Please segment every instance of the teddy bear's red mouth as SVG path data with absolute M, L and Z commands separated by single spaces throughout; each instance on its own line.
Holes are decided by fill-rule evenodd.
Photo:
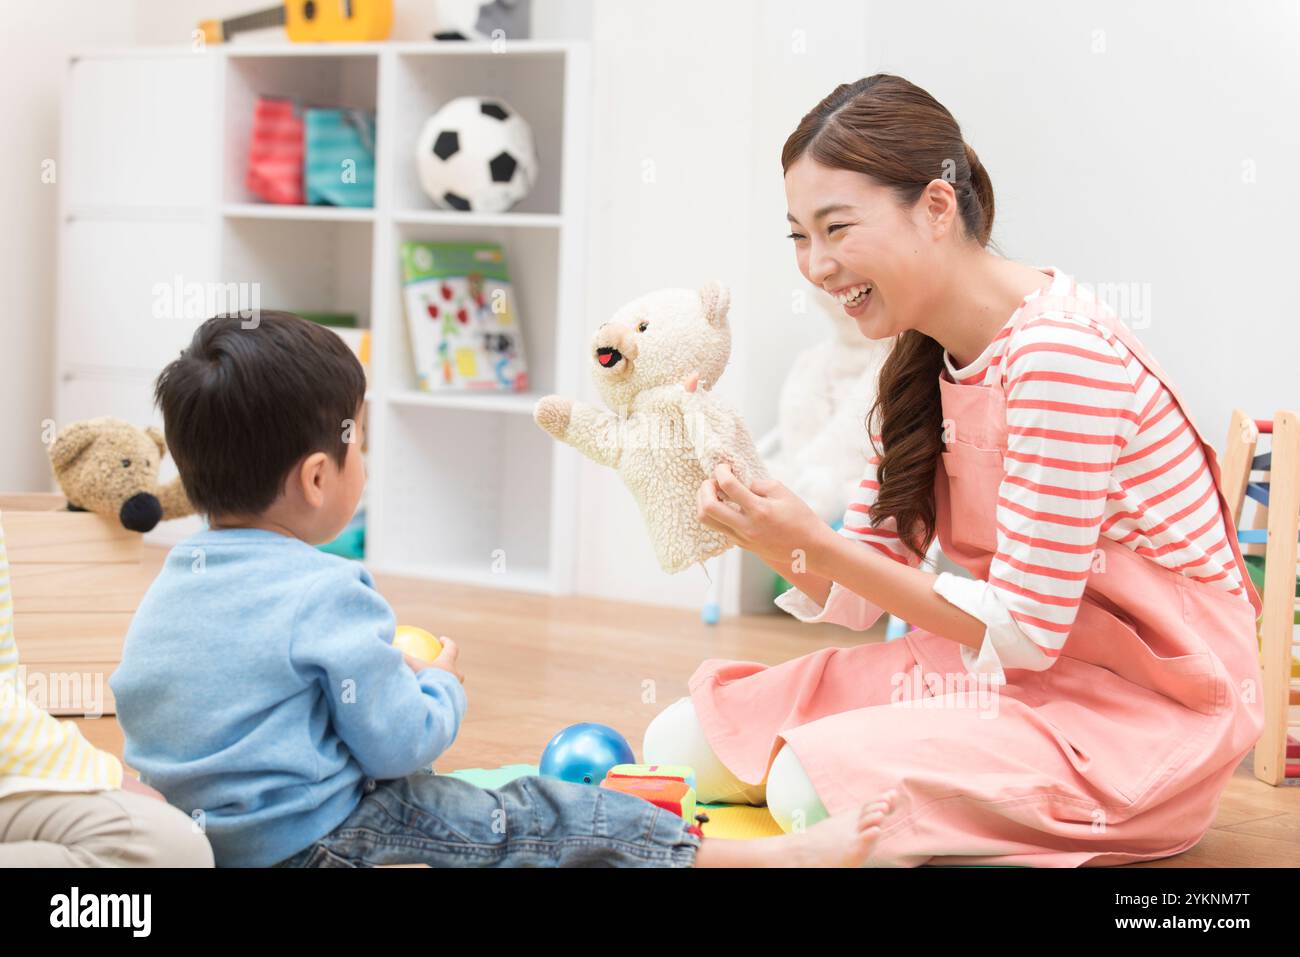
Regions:
M 605 368 L 612 368 L 618 364 L 624 357 L 618 350 L 612 347 L 601 347 L 596 350 L 596 358 L 599 364 Z

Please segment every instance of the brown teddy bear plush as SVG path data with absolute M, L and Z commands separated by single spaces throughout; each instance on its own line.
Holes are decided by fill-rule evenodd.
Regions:
M 93 512 L 119 520 L 126 529 L 142 533 L 150 531 L 162 520 L 194 514 L 179 478 L 161 488 L 157 483 L 162 458 L 166 451 L 164 437 L 157 428 L 140 429 L 120 420 L 102 417 L 71 424 L 61 431 L 48 451 L 55 475 L 71 510 Z

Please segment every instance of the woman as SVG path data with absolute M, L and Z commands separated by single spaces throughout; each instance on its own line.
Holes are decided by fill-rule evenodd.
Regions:
M 837 535 L 779 482 L 742 486 L 723 465 L 700 489 L 698 516 L 795 584 L 777 603 L 800 620 L 865 630 L 886 610 L 916 626 L 901 640 L 819 651 L 776 666 L 713 660 L 701 664 L 685 697 L 657 716 L 645 734 L 645 761 L 695 765 L 701 800 L 764 803 L 785 830 L 800 828 L 894 787 L 899 797 L 870 859 L 877 866 L 940 864 L 1102 865 L 1166 857 L 1194 846 L 1212 823 L 1222 788 L 1263 728 L 1255 628 L 1260 605 L 1239 553 L 1230 513 L 1218 490 L 1218 464 L 1162 371 L 1123 323 L 1058 268 L 1032 269 L 988 252 L 995 201 L 989 177 L 946 108 L 902 78 L 881 74 L 838 88 L 806 116 L 785 144 L 782 158 L 796 257 L 806 279 L 836 295 L 869 339 L 897 335 L 869 421 L 874 455 Z M 934 575 L 920 564 L 936 534 L 945 554 L 974 576 Z

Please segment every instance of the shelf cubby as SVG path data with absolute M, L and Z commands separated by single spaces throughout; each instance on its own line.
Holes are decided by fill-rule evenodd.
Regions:
M 382 542 L 386 566 L 418 574 L 532 590 L 547 587 L 552 530 L 548 510 L 538 505 L 550 501 L 553 440 L 523 416 L 448 407 L 400 405 L 390 411 L 387 436 L 391 474 L 386 484 L 382 526 L 371 531 Z M 402 448 L 400 464 L 392 462 L 392 449 Z
M 530 392 L 555 392 L 555 370 L 558 309 L 559 229 L 480 224 L 471 220 L 461 223 L 450 220 L 435 224 L 420 222 L 400 222 L 395 225 L 394 252 L 406 241 L 441 242 L 491 242 L 503 248 L 523 337 Z M 401 288 L 400 266 L 395 256 L 390 268 L 398 284 L 398 333 L 389 339 L 394 382 L 406 390 L 418 389 L 412 360 Z M 508 398 L 512 393 L 501 393 L 499 397 Z
M 221 196 L 226 203 L 238 204 L 259 202 L 245 187 L 245 171 L 251 137 L 255 105 L 259 96 L 290 98 L 303 107 L 331 107 L 376 111 L 377 105 L 379 55 L 375 53 L 292 55 L 234 52 L 226 57 L 224 95 L 225 143 Z
M 420 187 L 415 161 L 417 140 L 424 122 L 442 105 L 460 96 L 496 97 L 505 101 L 527 120 L 533 132 L 539 164 L 538 180 L 530 192 L 511 212 L 560 214 L 561 178 L 564 160 L 563 122 L 565 99 L 565 53 L 547 47 L 535 52 L 525 44 L 509 44 L 504 52 L 469 55 L 439 51 L 399 52 L 394 72 L 396 116 L 392 127 L 395 158 L 393 197 L 396 208 L 417 210 L 436 208 Z
M 360 327 L 369 327 L 371 310 L 371 264 L 373 256 L 373 226 L 366 221 L 306 221 L 233 217 L 225 220 L 222 233 L 222 282 L 241 286 L 257 282 L 261 309 L 283 309 L 293 312 L 349 312 L 357 315 Z

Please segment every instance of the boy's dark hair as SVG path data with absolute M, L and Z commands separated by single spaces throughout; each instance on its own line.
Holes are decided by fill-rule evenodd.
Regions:
M 247 515 L 261 513 L 278 498 L 290 470 L 310 454 L 324 450 L 342 467 L 353 430 L 346 427 L 360 410 L 366 386 L 364 369 L 348 346 L 332 330 L 287 312 L 266 310 L 254 325 L 247 317 L 220 316 L 207 320 L 197 329 L 189 346 L 163 370 L 155 386 L 155 399 L 163 414 L 166 442 L 178 468 L 187 495 L 198 512 L 210 515 Z

